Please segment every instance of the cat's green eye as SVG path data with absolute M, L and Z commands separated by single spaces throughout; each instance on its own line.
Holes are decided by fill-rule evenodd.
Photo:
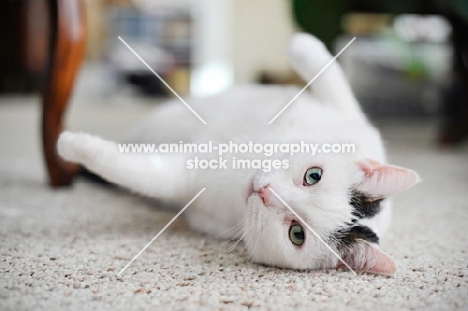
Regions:
M 304 184 L 305 186 L 310 185 L 308 186 L 313 185 L 320 181 L 322 174 L 322 169 L 318 167 L 312 167 L 314 168 L 309 168 L 306 172 L 304 178 Z
M 305 237 L 303 229 L 299 224 L 295 224 L 291 226 L 289 230 L 289 236 L 292 243 L 296 245 L 301 245 L 304 243 Z

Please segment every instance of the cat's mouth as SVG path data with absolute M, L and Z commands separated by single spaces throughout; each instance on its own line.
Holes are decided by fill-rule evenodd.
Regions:
M 249 199 L 252 195 L 256 195 L 262 201 L 265 206 L 267 206 L 271 205 L 271 197 L 269 188 L 270 190 L 270 184 L 269 183 L 258 189 L 255 189 L 255 186 L 254 186 L 252 181 L 251 181 L 248 188 L 246 197 L 245 199 L 247 205 Z

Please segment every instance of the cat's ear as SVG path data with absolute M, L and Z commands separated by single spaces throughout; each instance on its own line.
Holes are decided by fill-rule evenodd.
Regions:
M 343 256 L 343 260 L 354 270 L 357 272 L 364 272 L 388 276 L 393 276 L 397 270 L 397 266 L 393 258 L 389 255 L 381 250 L 378 245 L 372 244 L 364 240 L 359 240 L 349 251 L 348 253 Z M 343 263 L 339 262 L 336 268 L 346 268 Z
M 421 180 L 417 173 L 412 170 L 398 166 L 383 164 L 370 159 L 366 159 L 358 162 L 358 165 L 364 174 L 364 177 L 360 184 L 357 186 L 357 190 L 374 197 L 388 197 L 412 187 L 421 181 Z

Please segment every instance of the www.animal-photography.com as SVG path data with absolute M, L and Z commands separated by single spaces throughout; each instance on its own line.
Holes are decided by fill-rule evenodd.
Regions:
M 10 0 L 0 2 L 0 279 L 0 310 L 468 310 L 468 62 L 468 1 L 456 0 Z

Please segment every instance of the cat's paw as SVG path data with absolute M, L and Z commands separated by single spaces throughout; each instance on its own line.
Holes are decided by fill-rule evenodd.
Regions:
M 88 134 L 82 133 L 74 133 L 66 131 L 59 136 L 57 144 L 57 150 L 59 155 L 64 159 L 71 162 L 83 164 L 89 159 L 95 156 L 98 149 L 99 138 Z
M 314 36 L 306 33 L 297 33 L 292 36 L 290 44 L 290 48 L 294 50 L 302 50 L 305 48 L 310 47 L 321 48 L 325 48 L 325 47 L 324 43 Z
M 302 33 L 296 33 L 292 38 L 289 45 L 288 52 L 291 60 L 303 61 L 308 60 L 312 60 L 314 63 L 326 61 L 332 58 L 326 47 L 323 42 L 318 39 L 310 34 Z

